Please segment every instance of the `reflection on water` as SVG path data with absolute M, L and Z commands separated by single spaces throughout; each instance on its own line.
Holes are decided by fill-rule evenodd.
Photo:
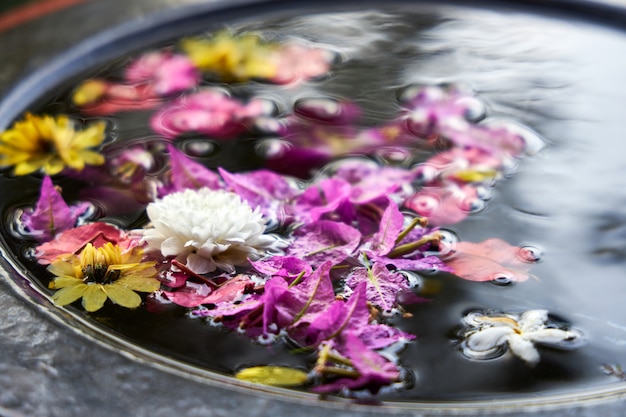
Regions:
M 476 242 L 496 237 L 518 246 L 529 245 L 543 252 L 540 262 L 531 269 L 535 279 L 509 285 L 467 282 L 445 273 L 421 277 L 432 301 L 407 308 L 414 318 L 397 319 L 398 327 L 419 337 L 401 353 L 401 362 L 414 375 L 415 383 L 399 391 L 384 393 L 383 399 L 407 401 L 497 397 L 526 393 L 555 392 L 611 382 L 601 371 L 601 364 L 625 362 L 626 324 L 622 296 L 626 291 L 626 216 L 620 211 L 626 201 L 624 126 L 621 101 L 626 97 L 626 86 L 620 82 L 625 62 L 618 52 L 626 49 L 626 38 L 623 34 L 580 23 L 568 23 L 523 15 L 464 10 L 432 11 L 425 13 L 368 12 L 312 15 L 241 24 L 241 30 L 261 30 L 272 36 L 303 38 L 334 51 L 339 71 L 293 88 L 274 88 L 258 83 L 251 92 L 275 104 L 274 112 L 283 112 L 300 99 L 322 97 L 350 100 L 362 108 L 361 128 L 387 123 L 399 112 L 398 92 L 413 84 L 462 84 L 475 91 L 487 106 L 487 122 L 494 119 L 513 120 L 529 126 L 549 142 L 545 149 L 511 167 L 510 176 L 489 192 L 486 205 L 462 222 L 449 227 L 462 241 Z M 141 309 L 121 315 L 114 308 L 106 308 L 94 318 L 107 328 L 155 352 L 225 374 L 256 363 L 300 364 L 301 358 L 289 354 L 290 346 L 275 345 L 270 348 L 253 344 L 240 334 L 226 333 L 197 319 L 190 320 L 183 308 L 167 306 L 155 321 L 150 313 Z M 462 318 L 469 310 L 523 311 L 544 308 L 585 332 L 588 343 L 583 349 L 563 353 L 543 348 L 541 362 L 533 369 L 508 356 L 486 362 L 470 361 L 461 354 L 453 339 Z M 248 143 L 203 142 L 192 136 L 183 139 L 182 149 L 212 167 L 221 166 L 233 171 L 251 169 L 258 165 L 258 149 Z M 148 112 L 139 111 L 108 119 L 116 128 L 117 140 L 142 140 L 155 136 L 148 128 Z M 5 211 L 19 205 L 24 197 L 24 185 L 31 187 L 27 199 L 36 192 L 36 181 L 1 180 Z M 49 112 L 74 112 L 74 108 L 62 99 L 40 107 Z M 122 225 L 144 220 L 140 213 L 114 219 Z M 27 249 L 15 240 L 8 243 L 18 258 Z M 402 161 L 403 156 L 391 153 L 380 158 Z M 233 93 L 244 92 L 247 87 L 234 85 Z M 264 153 L 276 143 L 265 143 Z

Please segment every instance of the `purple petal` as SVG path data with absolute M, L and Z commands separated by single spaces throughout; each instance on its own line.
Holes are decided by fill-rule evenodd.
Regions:
M 375 324 L 370 324 L 364 327 L 358 334 L 359 337 L 369 349 L 373 349 L 375 350 L 382 349 L 401 341 L 407 341 L 415 339 L 414 335 L 402 331 L 395 327 L 377 323 Z
M 272 295 L 273 298 L 266 303 L 265 308 L 267 312 L 267 317 L 270 318 L 281 328 L 293 325 L 296 321 L 301 320 L 305 317 L 315 316 L 320 312 L 325 310 L 328 305 L 335 300 L 334 288 L 329 275 L 331 264 L 330 262 L 325 262 L 309 276 L 304 278 L 300 283 L 290 288 L 278 296 Z M 279 286 L 279 282 L 285 280 L 279 277 L 277 277 L 267 282 L 278 280 L 270 288 L 274 286 Z M 265 325 L 269 325 L 273 321 L 267 321 Z M 281 286 L 286 286 L 286 281 L 285 284 L 280 283 Z
M 298 276 L 303 272 L 305 277 L 312 273 L 312 268 L 310 264 L 298 258 L 289 256 L 274 256 L 270 258 L 258 261 L 250 261 L 253 268 L 259 272 L 270 277 L 277 276 L 292 280 Z
M 85 202 L 69 207 L 55 187 L 48 175 L 43 179 L 40 191 L 40 195 L 34 210 L 25 210 L 21 217 L 25 227 L 39 242 L 45 242 L 53 239 L 56 234 L 73 228 L 79 216 L 85 212 L 91 205 Z
M 186 189 L 199 189 L 205 187 L 214 190 L 222 188 L 219 176 L 205 166 L 190 159 L 172 145 L 168 143 L 168 149 L 170 156 L 170 165 L 171 169 L 169 183 L 159 190 L 159 197 L 175 192 L 182 191 Z
M 283 213 L 281 217 L 281 207 L 284 202 L 296 196 L 299 191 L 290 185 L 283 176 L 274 173 L 266 170 L 260 170 L 244 174 L 233 174 L 221 168 L 217 169 L 228 187 L 237 194 L 253 208 L 259 207 L 261 211 L 266 217 L 275 218 L 284 217 Z
M 347 302 L 340 300 L 336 300 L 310 324 L 306 336 L 307 343 L 311 345 L 317 345 L 323 341 L 339 336 L 343 331 L 355 331 L 359 332 L 368 322 L 370 313 L 367 307 L 367 303 L 365 283 L 360 283 L 355 290 Z
M 366 285 L 366 296 L 368 301 L 388 311 L 392 309 L 396 306 L 396 297 L 399 292 L 409 289 L 409 284 L 406 278 L 401 274 L 390 272 L 383 263 L 375 262 L 371 269 L 363 268 L 357 268 L 346 280 L 345 286 L 351 289 L 358 288 L 359 285 Z
M 288 255 L 302 259 L 310 263 L 314 266 L 322 263 L 328 261 L 337 266 L 353 253 L 360 243 L 361 234 L 358 230 L 342 223 L 320 220 L 297 229 L 293 234 L 294 240 L 288 249 Z
M 397 205 L 393 200 L 389 198 L 387 207 L 383 213 L 378 231 L 369 241 L 372 252 L 377 255 L 385 255 L 391 251 L 396 245 L 396 241 L 403 228 L 404 222 L 404 216 L 399 210 Z
M 296 215 L 302 219 L 309 222 L 314 222 L 321 219 L 325 214 L 334 213 L 341 209 L 343 212 L 346 208 L 341 206 L 347 203 L 352 189 L 351 185 L 345 181 L 340 179 L 326 179 L 309 187 L 298 199 L 295 207 Z

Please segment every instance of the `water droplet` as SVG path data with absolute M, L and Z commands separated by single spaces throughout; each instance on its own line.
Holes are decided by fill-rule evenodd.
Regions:
M 416 175 L 414 180 L 418 185 L 431 183 L 433 181 L 437 178 L 439 174 L 439 170 L 435 167 L 429 164 L 421 164 L 416 167 L 415 170 Z
M 212 141 L 205 139 L 195 138 L 182 141 L 179 141 L 180 145 L 180 149 L 189 156 L 194 157 L 206 157 L 211 156 L 217 153 L 218 147 L 216 143 Z
M 294 106 L 294 111 L 295 113 L 305 117 L 324 121 L 333 120 L 339 118 L 343 115 L 344 109 L 340 102 L 331 98 L 324 98 L 320 97 L 318 98 L 305 98 L 297 100 Z
M 464 115 L 467 120 L 473 122 L 478 122 L 486 117 L 487 111 L 485 104 L 477 98 L 472 96 L 466 96 L 458 99 L 456 103 L 461 105 L 461 106 L 465 107 L 465 113 Z
M 384 165 L 402 166 L 408 166 L 411 161 L 412 157 L 412 153 L 408 149 L 400 147 L 381 147 L 374 152 L 374 156 Z
M 519 255 L 524 261 L 529 262 L 535 263 L 540 261 L 543 255 L 543 251 L 539 248 L 534 246 L 527 245 L 525 246 L 521 246 L 519 250 Z
M 428 254 L 433 254 L 441 257 L 445 257 L 453 252 L 457 244 L 460 240 L 456 233 L 450 230 L 446 229 L 440 229 L 438 232 L 441 237 L 439 243 L 439 250 L 435 252 L 428 252 Z
M 413 271 L 401 270 L 396 271 L 396 272 L 406 277 L 410 288 L 418 288 L 422 287 L 423 281 L 422 277 Z
M 512 121 L 499 119 L 487 119 L 480 124 L 486 126 L 493 128 L 502 128 L 513 134 L 519 135 L 522 139 L 524 143 L 524 153 L 531 156 L 536 154 L 546 146 L 547 142 L 539 134 L 528 127 Z
M 271 139 L 266 139 L 256 144 L 255 149 L 257 154 L 262 157 L 267 159 L 271 159 L 278 158 L 284 155 L 287 150 L 293 145 L 283 140 L 275 138 Z
M 501 275 L 497 276 L 491 280 L 491 283 L 498 286 L 507 286 L 511 285 L 514 281 L 508 276 L 504 275 Z

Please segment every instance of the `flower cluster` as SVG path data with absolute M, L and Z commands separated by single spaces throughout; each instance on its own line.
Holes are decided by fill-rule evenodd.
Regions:
M 497 238 L 478 242 L 452 241 L 442 226 L 458 223 L 485 204 L 482 191 L 496 186 L 513 162 L 525 156 L 527 132 L 497 123 L 479 123 L 485 110 L 478 99 L 463 89 L 436 86 L 414 87 L 405 90 L 396 116 L 378 126 L 360 127 L 361 109 L 348 99 L 302 98 L 280 114 L 266 98 L 230 94 L 221 83 L 265 82 L 290 85 L 328 73 L 333 58 L 329 51 L 302 43 L 268 42 L 258 35 L 221 32 L 211 37 L 184 40 L 179 47 L 150 52 L 132 61 L 116 80 L 102 78 L 85 81 L 72 94 L 73 103 L 86 115 L 105 115 L 136 110 L 150 111 L 146 125 L 159 137 L 129 146 L 124 140 L 103 146 L 105 122 L 95 122 L 78 131 L 68 116 L 28 116 L 0 135 L 0 166 L 13 167 L 16 175 L 45 172 L 37 202 L 19 212 L 22 235 L 36 242 L 35 259 L 49 268 L 53 301 L 62 307 L 80 300 L 88 313 L 100 310 L 108 299 L 116 306 L 136 309 L 144 303 L 172 303 L 187 309 L 192 317 L 201 317 L 265 344 L 282 339 L 317 355 L 311 373 L 275 366 L 249 368 L 237 374 L 239 379 L 279 385 L 313 384 L 313 392 L 377 391 L 384 386 L 402 385 L 405 373 L 397 356 L 391 358 L 384 350 L 397 350 L 416 337 L 393 326 L 394 318 L 407 317 L 405 305 L 421 302 L 414 273 L 448 271 L 470 281 L 525 280 L 538 256 L 531 248 L 519 248 Z M 546 311 L 532 311 L 519 315 L 474 314 L 465 318 L 464 353 L 471 358 L 489 357 L 506 347 L 532 365 L 539 360 L 533 344 L 566 341 L 580 336 L 575 331 L 549 328 Z M 266 150 L 258 168 L 237 173 L 192 157 L 181 144 L 190 133 L 206 144 L 257 146 Z M 51 176 L 62 173 L 83 184 L 74 204 L 67 204 Z M 103 219 L 119 216 L 119 225 L 129 213 L 146 223 L 121 229 Z M 88 202 L 96 199 L 98 209 Z

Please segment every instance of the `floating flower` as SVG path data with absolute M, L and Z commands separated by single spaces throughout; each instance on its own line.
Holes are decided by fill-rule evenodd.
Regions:
M 54 238 L 57 234 L 70 229 L 74 227 L 79 217 L 85 213 L 90 207 L 90 203 L 84 202 L 69 206 L 62 197 L 60 190 L 55 187 L 50 177 L 46 176 L 43 180 L 41 185 L 40 196 L 34 208 L 25 209 L 20 218 L 29 234 L 40 242 L 45 242 Z
M 63 306 L 82 298 L 82 304 L 86 311 L 93 312 L 99 310 L 108 298 L 116 304 L 129 308 L 137 308 L 141 303 L 141 297 L 135 292 L 153 292 L 160 288 L 160 282 L 155 278 L 157 271 L 153 262 L 142 262 L 142 252 L 139 248 L 126 252 L 122 252 L 122 248 L 109 242 L 100 248 L 96 248 L 90 243 L 86 245 L 79 255 L 73 255 L 66 259 L 58 259 L 49 266 L 48 270 L 56 276 L 49 286 L 52 289 L 60 289 L 52 296 L 56 305 Z
M 106 115 L 124 111 L 151 109 L 161 104 L 162 98 L 197 86 L 200 80 L 200 74 L 191 61 L 185 56 L 166 52 L 152 52 L 144 54 L 130 64 L 126 70 L 122 81 L 118 82 L 101 79 L 90 79 L 80 84 L 72 94 L 72 102 L 81 109 L 84 113 L 92 115 Z
M 188 55 L 190 59 L 199 69 L 212 73 L 224 81 L 246 81 L 252 79 L 262 79 L 278 84 L 286 84 L 312 78 L 328 72 L 335 55 L 327 50 L 293 42 L 283 44 L 267 41 L 255 33 L 234 34 L 227 31 L 223 31 L 208 39 L 187 39 L 182 42 L 182 48 Z
M 151 126 L 154 131 L 170 140 L 185 133 L 195 132 L 219 139 L 231 139 L 244 132 L 253 124 L 253 119 L 260 116 L 267 116 L 274 107 L 271 103 L 262 99 L 254 99 L 245 104 L 229 96 L 220 90 L 206 89 L 184 97 L 170 103 L 157 112 L 151 119 Z
M 248 265 L 248 259 L 256 260 L 265 254 L 268 249 L 276 249 L 277 241 L 274 237 L 265 234 L 265 221 L 258 210 L 254 210 L 236 194 L 220 190 L 216 191 L 206 188 L 195 190 L 186 190 L 170 194 L 148 205 L 147 212 L 153 225 L 142 232 L 150 250 L 159 250 L 164 257 L 174 256 L 180 261 L 185 261 L 188 268 L 196 273 L 201 274 L 213 271 L 218 268 L 228 272 L 235 272 L 235 266 Z
M 469 313 L 463 319 L 464 324 L 468 326 L 463 335 L 464 340 L 462 344 L 464 354 L 473 359 L 489 359 L 500 356 L 506 352 L 507 348 L 515 355 L 532 367 L 539 362 L 540 357 L 535 345 L 539 344 L 561 349 L 572 349 L 578 347 L 583 339 L 582 333 L 550 321 L 547 310 L 529 310 L 520 315 L 476 312 Z
M 14 175 L 26 175 L 41 170 L 49 175 L 59 174 L 66 166 L 79 172 L 87 165 L 102 165 L 105 161 L 102 155 L 90 149 L 100 145 L 105 137 L 105 122 L 97 122 L 90 125 L 84 130 L 78 132 L 74 128 L 74 124 L 68 117 L 63 115 L 54 117 L 48 115 L 40 116 L 27 114 L 25 120 L 16 122 L 11 129 L 7 130 L 0 134 L 0 167 L 14 166 Z

